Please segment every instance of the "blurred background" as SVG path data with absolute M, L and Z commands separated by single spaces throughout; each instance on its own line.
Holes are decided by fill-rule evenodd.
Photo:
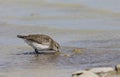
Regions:
M 17 34 L 22 33 L 20 34 L 27 33 L 40 33 L 53 35 L 53 37 L 57 40 L 61 42 L 65 41 L 70 40 L 68 41 L 79 40 L 88 40 L 90 39 L 95 40 L 100 39 L 98 40 L 109 39 L 116 39 L 120 37 L 119 32 L 120 26 L 120 4 L 119 6 L 120 1 L 118 0 L 113 1 L 113 0 L 69 0 L 71 1 L 67 0 L 65 1 L 63 0 L 0 0 L 0 22 L 1 26 L 0 31 L 5 31 L 0 33 L 4 34 L 2 33 L 7 33 L 6 31 L 12 32 Z M 22 28 L 24 30 L 22 31 L 16 32 L 18 31 L 13 32 L 15 27 L 19 27 L 23 26 L 27 28 L 28 29 Z M 9 25 L 9 27 L 14 26 L 14 28 L 13 29 L 9 31 L 8 28 L 1 28 L 5 25 Z M 39 30 L 36 30 L 35 28 L 39 29 L 37 28 L 40 27 L 45 29 L 44 32 Z M 53 31 L 48 31 L 47 29 L 51 29 Z M 56 34 L 59 36 L 54 36 L 54 34 Z M 29 25 L 30 27 L 34 27 L 29 29 Z M 34 31 L 31 30 L 35 29 Z M 62 38 L 59 38 L 61 37 L 62 35 Z M 70 37 L 69 39 L 67 38 Z

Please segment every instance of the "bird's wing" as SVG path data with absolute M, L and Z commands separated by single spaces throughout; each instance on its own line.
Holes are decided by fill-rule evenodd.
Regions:
M 29 35 L 29 37 L 28 35 L 26 39 L 31 41 L 39 43 L 39 44 L 50 45 L 50 43 L 52 39 L 47 36 L 37 35 Z

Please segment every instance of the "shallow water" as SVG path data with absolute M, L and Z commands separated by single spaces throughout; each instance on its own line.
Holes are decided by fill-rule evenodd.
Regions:
M 56 77 L 71 77 L 71 73 L 78 70 L 95 67 L 102 67 L 109 66 L 114 67 L 115 65 L 120 63 L 120 34 L 120 21 L 119 23 L 120 17 L 120 1 L 118 0 L 114 1 L 112 0 L 108 0 L 104 1 L 104 0 L 99 1 L 93 0 L 72 0 L 68 1 L 60 0 L 62 1 L 54 0 L 5 0 L 0 0 L 0 53 L 1 51 L 0 58 L 0 77 L 35 77 L 45 77 L 49 76 Z M 62 47 L 62 53 L 64 54 L 39 54 L 39 56 L 34 55 L 34 50 L 26 44 L 25 44 L 23 40 L 17 38 L 16 35 L 21 34 L 25 35 L 26 34 L 36 34 L 36 33 L 49 35 L 58 42 L 59 42 Z M 76 48 L 81 48 L 82 53 L 74 53 L 72 50 Z

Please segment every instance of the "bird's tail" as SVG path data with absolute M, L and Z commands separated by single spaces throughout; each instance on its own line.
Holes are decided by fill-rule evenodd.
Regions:
M 16 36 L 19 38 L 25 39 L 27 36 L 19 35 Z

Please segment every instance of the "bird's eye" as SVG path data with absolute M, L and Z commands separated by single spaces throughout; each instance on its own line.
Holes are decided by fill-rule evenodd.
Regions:
M 56 48 L 58 49 L 59 48 L 56 44 Z
M 55 45 L 57 49 L 59 49 L 59 45 L 57 44 Z

